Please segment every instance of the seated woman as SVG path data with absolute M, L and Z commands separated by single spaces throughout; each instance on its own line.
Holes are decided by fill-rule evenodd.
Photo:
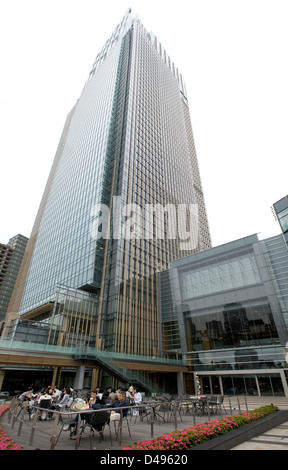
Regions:
M 63 395 L 60 401 L 56 406 L 56 410 L 58 408 L 65 408 L 67 406 L 70 396 L 70 392 L 71 394 L 70 388 L 68 388 L 66 387 L 63 393 Z
M 52 398 L 47 388 L 42 395 L 40 397 L 38 401 L 38 406 L 41 408 L 45 408 L 47 409 L 51 407 L 52 402 Z M 38 419 L 41 420 L 46 420 L 47 418 L 47 412 L 44 410 L 39 410 L 39 415 Z
M 70 398 L 70 395 L 71 391 L 69 387 L 67 389 L 67 386 L 64 390 L 62 397 L 59 403 L 55 405 L 52 405 L 50 409 L 53 410 L 60 411 L 65 409 L 67 405 Z M 50 412 L 49 415 L 50 419 L 51 417 L 52 419 L 53 413 Z
M 139 410 L 137 408 L 137 404 L 139 406 L 141 404 L 142 400 L 142 396 L 138 389 L 136 388 L 133 393 L 134 401 L 134 403 L 136 406 L 132 411 L 132 414 L 136 416 L 139 415 Z

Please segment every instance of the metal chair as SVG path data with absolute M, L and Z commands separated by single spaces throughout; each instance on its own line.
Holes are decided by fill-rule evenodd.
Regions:
M 162 420 L 165 423 L 171 422 L 171 415 L 173 412 L 172 408 L 172 404 L 166 400 L 165 401 L 165 397 L 154 409 L 154 418 L 159 424 L 159 426 Z
M 189 398 L 184 399 L 182 402 L 182 410 L 185 410 L 185 413 L 188 414 L 195 414 L 197 410 L 197 404 L 199 403 L 199 399 L 189 397 Z
M 179 416 L 181 422 L 183 422 L 182 415 L 182 400 L 180 399 L 175 399 L 172 403 L 171 416 L 174 420 L 178 418 L 176 417 Z
M 24 399 L 24 401 L 22 403 L 18 401 L 19 413 L 18 411 L 17 418 L 18 418 L 21 412 L 24 410 L 28 413 L 29 419 L 30 420 L 31 420 L 33 416 L 32 415 L 32 408 L 30 400 Z
M 144 421 L 145 418 L 149 423 L 149 418 L 151 414 L 151 408 L 153 401 L 149 397 L 145 397 L 142 401 L 137 407 L 139 409 L 139 413 L 140 421 Z
M 218 412 L 221 413 L 221 410 L 224 409 L 225 413 L 227 413 L 225 408 L 223 404 L 224 400 L 224 395 L 222 395 L 219 397 L 213 395 L 209 398 L 208 405 L 209 406 L 211 411 L 214 413 Z
M 218 401 L 218 402 L 217 406 L 220 413 L 221 413 L 221 410 L 224 409 L 226 415 L 227 413 L 227 412 L 224 405 L 224 395 L 221 395 Z
M 104 441 L 104 431 L 106 426 L 109 428 L 110 442 L 113 447 L 112 440 L 110 424 L 110 412 L 104 410 L 100 410 L 95 412 L 84 414 L 82 416 L 80 428 L 79 439 L 79 444 L 84 432 L 87 426 L 89 427 L 90 433 L 90 445 L 92 449 L 92 439 L 95 435 L 95 432 L 97 432 L 99 436 L 99 442 Z
M 123 423 L 125 423 L 126 421 L 127 428 L 129 435 L 130 438 L 131 436 L 127 410 L 120 410 L 118 408 L 117 413 L 118 414 L 120 414 L 120 419 L 115 420 L 111 420 L 114 422 L 114 428 L 116 439 L 117 440 L 121 441 L 121 439 L 123 428 Z M 110 417 L 111 419 L 111 414 Z
M 206 414 L 207 412 L 207 398 L 200 398 L 196 403 L 196 414 L 199 410 L 201 413 L 202 414 Z
M 58 414 L 58 423 L 61 427 L 59 432 L 57 436 L 55 445 L 56 445 L 59 439 L 64 427 L 73 423 L 73 421 L 75 417 L 75 413 L 70 413 L 72 412 L 75 400 L 72 397 L 68 399 L 67 405 L 63 408 L 59 408 L 56 404 L 55 409 L 55 411 L 58 411 L 57 416 Z
M 35 406 L 33 411 L 35 410 L 39 411 L 39 420 L 43 420 L 41 421 L 47 420 L 47 419 L 52 417 L 52 414 L 47 411 L 50 410 L 51 410 L 51 400 L 47 399 L 48 400 L 41 400 L 41 402 L 37 405 L 39 406 Z
M 218 407 L 218 403 L 217 396 L 215 395 L 211 395 L 207 400 L 207 405 L 212 413 L 215 413 Z

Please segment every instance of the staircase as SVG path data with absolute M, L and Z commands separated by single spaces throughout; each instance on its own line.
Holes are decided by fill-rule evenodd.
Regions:
M 164 390 L 159 387 L 149 380 L 144 374 L 139 371 L 130 370 L 122 367 L 118 358 L 111 352 L 93 349 L 93 351 L 89 351 L 89 348 L 85 349 L 74 354 L 74 360 L 87 360 L 95 362 L 103 369 L 111 375 L 115 377 L 119 380 L 126 383 L 132 384 L 144 391 L 150 394 L 154 393 L 163 395 Z M 124 358 L 122 356 L 122 361 Z

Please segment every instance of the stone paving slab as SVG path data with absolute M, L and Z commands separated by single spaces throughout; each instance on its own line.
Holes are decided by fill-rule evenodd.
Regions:
M 176 429 L 185 429 L 198 423 L 204 422 L 223 416 L 238 413 L 239 411 L 236 407 L 232 410 L 230 407 L 221 413 L 207 415 L 187 413 L 177 413 L 176 423 L 173 417 L 168 421 L 160 419 L 157 413 L 153 427 L 150 422 L 145 416 L 141 421 L 139 416 L 128 416 L 128 419 L 123 421 L 123 428 L 121 440 L 116 439 L 114 423 L 110 425 L 112 440 L 112 446 L 110 440 L 109 429 L 107 426 L 104 433 L 104 440 L 99 443 L 98 432 L 91 440 L 88 426 L 85 431 L 77 448 L 77 442 L 69 438 L 69 432 L 62 431 L 54 450 L 120 450 L 123 446 L 127 446 L 131 445 L 135 442 L 148 440 L 162 435 L 166 433 L 172 432 Z M 32 430 L 32 421 L 30 421 L 27 413 L 24 414 L 23 424 L 19 417 L 17 421 L 9 420 L 9 412 L 6 412 L 1 419 L 1 425 L 6 434 L 26 450 L 51 450 L 51 439 L 55 422 L 54 420 L 46 421 L 37 421 L 32 444 L 30 442 Z M 55 435 L 58 437 L 61 427 L 58 425 Z M 129 435 L 127 423 L 129 426 L 131 437 Z
M 262 434 L 231 449 L 232 450 L 288 450 L 288 422 L 287 422 Z
M 113 422 L 110 426 L 112 441 L 112 447 L 110 439 L 109 428 L 105 428 L 103 441 L 99 442 L 98 433 L 92 438 L 90 438 L 89 428 L 86 428 L 81 438 L 78 450 L 120 450 L 122 446 L 130 445 L 138 441 L 148 440 L 154 437 L 160 436 L 166 433 L 172 432 L 176 429 L 184 429 L 194 425 L 196 423 L 208 421 L 207 415 L 197 415 L 196 422 L 191 414 L 186 414 L 177 419 L 177 424 L 174 422 L 165 422 L 156 420 L 152 428 L 150 423 L 145 418 L 141 422 L 139 417 L 128 416 L 128 423 L 131 435 L 130 438 L 126 420 L 123 421 L 123 426 L 121 443 L 117 440 Z M 13 426 L 13 419 L 9 423 L 8 416 L 8 412 L 6 412 L 1 419 L 1 424 L 2 428 L 14 441 L 23 446 L 24 450 L 50 450 L 51 444 L 51 437 L 53 433 L 54 420 L 46 421 L 37 421 L 36 428 L 32 445 L 28 445 L 32 429 L 32 423 L 29 419 L 28 415 L 24 416 L 24 420 L 21 429 L 20 436 L 19 433 L 20 422 L 15 422 Z M 56 446 L 54 450 L 75 450 L 76 445 L 76 441 L 69 439 L 69 432 L 62 431 Z M 220 415 L 211 415 L 212 419 L 221 416 Z M 58 426 L 57 435 L 59 434 L 60 426 Z
M 122 446 L 127 446 L 139 441 L 147 440 L 173 431 L 176 429 L 184 429 L 197 423 L 208 421 L 207 415 L 197 415 L 196 420 L 192 414 L 182 414 L 181 419 L 177 415 L 177 423 L 173 422 L 164 422 L 161 420 L 156 420 L 152 429 L 150 423 L 144 418 L 142 422 L 138 417 L 128 416 L 128 422 L 131 433 L 131 438 L 129 435 L 126 423 L 123 423 L 123 430 L 121 444 L 116 438 L 113 424 L 111 425 L 112 445 L 111 447 L 108 427 L 106 428 L 103 441 L 99 442 L 98 435 L 91 439 L 89 435 L 89 429 L 86 429 L 78 447 L 76 442 L 69 438 L 69 432 L 62 432 L 54 450 L 84 450 L 115 451 L 120 450 Z M 37 422 L 32 445 L 29 444 L 32 428 L 32 423 L 26 415 L 22 424 L 17 420 L 13 425 L 13 420 L 9 420 L 9 413 L 7 412 L 1 417 L 1 424 L 2 428 L 14 441 L 23 446 L 24 450 L 51 450 L 51 437 L 53 433 L 54 420 Z M 262 446 L 266 449 L 273 448 L 277 445 L 282 450 L 288 450 L 288 422 L 279 427 L 271 430 L 263 436 L 252 439 L 252 440 L 234 448 L 233 450 L 247 450 L 253 448 L 253 450 L 262 450 Z M 247 400 L 242 397 L 240 401 L 237 399 L 230 400 L 224 403 L 226 409 L 227 415 L 236 414 L 240 411 L 246 411 L 246 406 L 249 409 L 254 409 L 265 404 L 275 403 L 281 409 L 288 409 L 288 399 L 280 397 L 277 401 L 274 397 L 264 397 L 260 399 L 257 397 Z M 221 416 L 219 415 L 211 415 L 211 419 Z M 56 434 L 58 435 L 60 428 L 58 427 Z M 279 434 L 279 438 L 274 436 Z

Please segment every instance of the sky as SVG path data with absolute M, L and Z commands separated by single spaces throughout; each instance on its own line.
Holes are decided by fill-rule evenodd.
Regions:
M 288 35 L 288 0 L 109 0 L 105 2 L 98 0 L 1 0 L 0 5 L 0 183 L 0 243 L 7 243 L 10 238 L 19 233 L 29 238 L 66 118 L 81 93 L 95 57 L 129 8 L 134 16 L 138 15 L 145 28 L 156 35 L 185 79 L 196 149 L 213 247 L 256 233 L 263 239 L 280 233 L 280 228 L 271 211 L 272 204 L 288 194 L 287 158 L 288 154 L 288 64 L 287 57 Z

